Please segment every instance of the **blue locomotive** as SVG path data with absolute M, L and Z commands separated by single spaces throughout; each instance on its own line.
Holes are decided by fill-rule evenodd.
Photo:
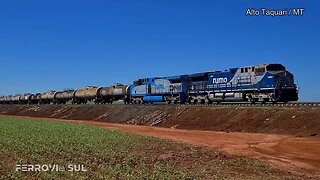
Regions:
M 234 68 L 224 71 L 207 72 L 188 75 L 165 77 L 146 78 L 136 80 L 130 87 L 130 95 L 132 103 L 149 103 L 156 102 L 179 103 L 203 103 L 238 101 L 248 101 L 253 103 L 258 102 L 279 102 L 298 101 L 298 94 L 293 75 L 281 64 L 261 64 L 263 65 L 247 66 Z
M 180 102 L 185 102 L 187 99 L 187 91 L 188 75 L 184 75 L 180 76 L 162 77 L 158 77 L 139 79 L 133 82 L 133 83 L 130 87 L 130 97 L 131 103 L 136 104 L 146 103 L 161 102 L 175 103 Z

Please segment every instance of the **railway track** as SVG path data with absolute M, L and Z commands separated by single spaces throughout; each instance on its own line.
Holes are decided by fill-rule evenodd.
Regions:
M 116 102 L 113 104 L 96 104 L 92 103 L 84 104 L 72 104 L 68 103 L 65 105 L 71 106 L 85 106 L 89 105 L 106 106 L 127 106 L 131 107 L 133 106 L 137 107 L 156 106 L 162 106 L 175 107 L 179 106 L 186 107 L 282 107 L 303 108 L 301 107 L 310 108 L 320 108 L 320 102 L 301 102 L 283 103 L 279 103 L 275 104 L 271 103 L 267 103 L 261 104 L 263 103 L 257 103 L 253 104 L 248 102 L 233 102 L 235 103 L 230 102 L 226 102 L 207 104 L 167 104 L 163 103 L 145 104 L 125 104 L 121 102 Z M 44 105 L 63 105 L 65 104 L 41 104 L 41 106 Z M 28 105 L 25 104 L 21 105 L 14 104 L 17 106 L 28 106 Z M 33 106 L 38 104 L 33 104 L 29 105 L 29 106 Z M 1 106 L 9 106 L 7 105 L 0 105 Z
M 303 102 L 285 103 L 279 103 L 275 104 L 271 103 L 254 103 L 256 104 L 248 103 L 229 103 L 225 102 L 227 103 L 222 103 L 204 104 L 191 104 L 181 105 L 184 106 L 207 106 L 212 107 L 210 106 L 216 107 L 216 106 L 220 107 L 227 106 L 233 106 L 256 107 L 320 107 L 320 102 Z
M 297 102 L 295 103 L 283 103 L 279 104 L 265 103 L 266 104 L 258 103 L 253 104 L 249 103 L 222 103 L 204 104 L 179 104 L 169 105 L 172 106 L 177 106 L 196 107 L 290 107 L 295 108 L 293 107 L 300 108 L 298 107 L 315 108 L 320 108 L 320 102 Z M 167 105 L 165 104 L 157 104 L 160 105 Z

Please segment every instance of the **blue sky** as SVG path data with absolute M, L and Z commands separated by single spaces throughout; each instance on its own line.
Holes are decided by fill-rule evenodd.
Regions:
M 319 91 L 320 87 L 319 75 L 320 71 L 320 61 L 319 57 L 320 49 L 320 1 L 314 0 L 267 0 L 191 1 L 173 0 L 99 1 L 34 1 L 2 0 L 0 6 L 0 95 L 13 94 L 29 92 L 43 92 L 50 89 L 59 90 L 66 88 L 79 88 L 89 85 L 105 86 L 115 82 L 130 83 L 135 79 L 143 77 L 173 75 L 226 69 L 232 67 L 265 63 L 282 63 L 294 74 L 300 89 L 300 100 L 307 101 L 320 101 Z M 260 16 L 256 17 L 244 16 L 247 8 L 268 8 L 272 9 L 305 8 L 305 15 L 297 17 L 270 17 Z

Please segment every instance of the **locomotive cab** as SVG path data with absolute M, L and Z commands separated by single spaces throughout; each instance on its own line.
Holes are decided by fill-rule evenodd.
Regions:
M 298 94 L 297 87 L 294 81 L 294 77 L 293 74 L 286 70 L 286 69 L 283 65 L 277 64 L 271 64 L 266 67 L 267 71 L 273 74 L 274 76 L 274 84 L 275 88 L 274 97 L 277 100 L 283 102 L 293 101 L 297 101 L 298 99 Z
M 259 75 L 266 74 L 267 79 L 272 79 L 273 93 L 273 98 L 272 96 L 273 101 L 277 102 L 281 102 L 296 101 L 298 100 L 298 96 L 297 87 L 295 83 L 294 82 L 294 78 L 293 74 L 286 70 L 286 68 L 281 64 L 266 64 L 268 65 L 257 67 L 255 69 L 255 76 Z

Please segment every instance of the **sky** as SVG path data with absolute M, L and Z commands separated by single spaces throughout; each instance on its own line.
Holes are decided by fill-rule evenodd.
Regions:
M 234 67 L 270 63 L 281 63 L 293 74 L 300 89 L 300 101 L 320 101 L 319 91 L 320 87 L 319 75 L 320 71 L 320 61 L 319 57 L 320 49 L 320 0 L 227 0 L 223 1 L 205 0 L 115 0 L 93 1 L 37 0 L 1 0 L 0 8 L 0 95 L 43 92 L 50 90 L 62 90 L 68 88 L 78 89 L 88 85 L 107 86 L 117 82 L 129 84 L 135 79 L 147 77 L 176 75 L 208 71 L 223 70 Z M 305 8 L 303 16 L 280 16 L 276 17 L 268 16 L 246 16 L 247 8 L 261 9 L 259 8 L 276 9 Z

